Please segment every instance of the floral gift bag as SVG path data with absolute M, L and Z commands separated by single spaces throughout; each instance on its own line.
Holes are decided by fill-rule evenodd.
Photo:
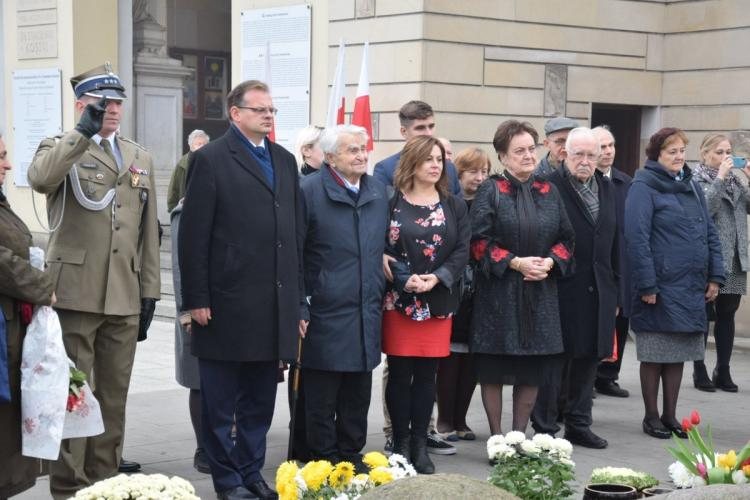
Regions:
M 40 306 L 35 309 L 31 322 L 28 326 L 23 345 L 21 369 L 22 451 L 23 455 L 51 460 L 58 458 L 66 411 L 66 404 L 70 375 L 68 358 L 63 344 L 61 326 L 56 312 L 50 306 Z
M 93 394 L 83 372 L 77 370 L 73 362 L 69 360 L 70 379 L 62 439 L 86 437 L 100 434 L 104 432 L 104 426 L 100 406 Z

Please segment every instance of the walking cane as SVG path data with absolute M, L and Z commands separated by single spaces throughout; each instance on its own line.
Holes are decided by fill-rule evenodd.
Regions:
M 289 436 L 287 457 L 287 461 L 291 461 L 293 458 L 293 451 L 295 430 L 296 412 L 297 403 L 299 391 L 299 385 L 301 365 L 301 354 L 303 337 L 299 335 L 298 342 L 298 346 L 295 366 L 294 367 L 294 375 L 292 381 L 292 399 L 291 408 Z

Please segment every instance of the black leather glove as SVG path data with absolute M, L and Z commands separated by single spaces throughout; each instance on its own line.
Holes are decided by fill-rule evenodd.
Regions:
M 94 104 L 87 104 L 75 128 L 78 131 L 87 138 L 90 138 L 101 130 L 103 122 L 103 117 L 106 110 L 106 99 L 103 98 Z
M 141 298 L 141 308 L 139 324 L 138 341 L 142 341 L 147 339 L 147 333 L 153 318 L 155 310 L 156 299 L 150 298 Z

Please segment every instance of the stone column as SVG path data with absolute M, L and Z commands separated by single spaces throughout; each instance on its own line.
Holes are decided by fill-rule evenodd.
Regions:
M 192 69 L 183 67 L 181 61 L 167 57 L 167 9 L 166 0 L 133 0 L 134 81 L 136 100 L 136 141 L 148 149 L 153 156 L 155 172 L 153 174 L 157 189 L 159 218 L 162 223 L 168 223 L 169 219 L 166 207 L 166 195 L 169 179 L 182 150 L 182 118 L 183 84 L 185 78 L 191 74 Z

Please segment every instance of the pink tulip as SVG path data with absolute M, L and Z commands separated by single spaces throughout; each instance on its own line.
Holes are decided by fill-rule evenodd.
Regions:
M 699 463 L 696 464 L 696 467 L 701 477 L 706 478 L 707 474 L 707 469 L 705 465 L 705 464 L 699 462 Z

